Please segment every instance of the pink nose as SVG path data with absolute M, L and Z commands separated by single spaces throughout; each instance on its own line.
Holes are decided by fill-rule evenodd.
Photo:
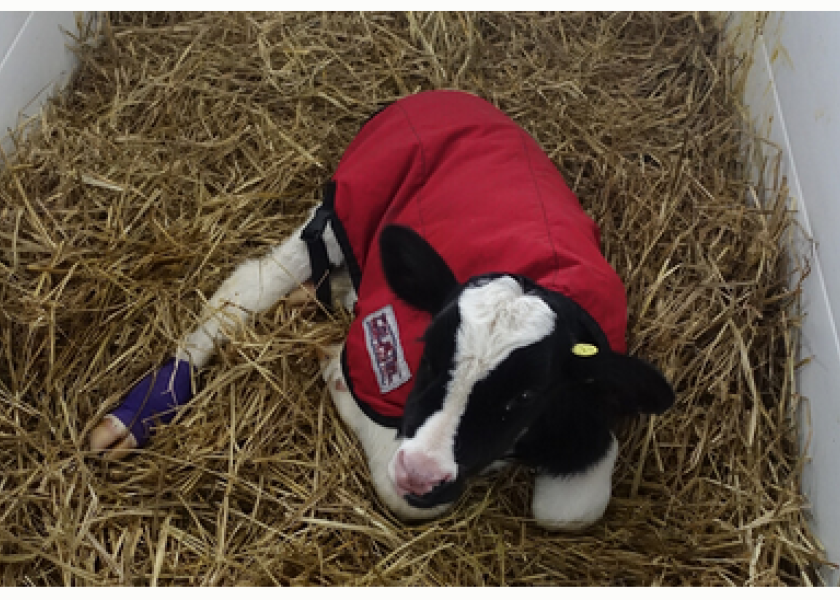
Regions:
M 455 479 L 456 473 L 454 469 L 443 466 L 431 456 L 421 451 L 408 452 L 400 448 L 394 461 L 395 481 L 398 492 L 402 495 L 411 494 L 420 496 L 428 493 L 438 485 Z

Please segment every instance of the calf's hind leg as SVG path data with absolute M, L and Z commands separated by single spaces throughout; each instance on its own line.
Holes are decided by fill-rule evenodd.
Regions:
M 340 358 L 342 346 L 336 345 L 324 349 L 326 355 L 321 361 L 322 374 L 336 408 L 344 423 L 358 438 L 367 459 L 375 491 L 384 504 L 399 518 L 407 521 L 433 519 L 447 511 L 453 505 L 447 504 L 428 509 L 417 508 L 412 506 L 396 493 L 388 472 L 389 463 L 400 445 L 396 429 L 383 427 L 366 416 L 351 395 L 342 371 Z
M 172 420 L 174 408 L 187 402 L 192 395 L 189 384 L 189 368 L 201 368 L 209 361 L 216 347 L 226 341 L 230 333 L 243 325 L 252 315 L 266 310 L 311 278 L 311 267 L 306 243 L 300 238 L 304 227 L 300 227 L 287 239 L 260 258 L 246 261 L 239 265 L 213 295 L 205 308 L 199 325 L 182 339 L 173 359 L 164 364 L 160 371 L 139 382 L 113 413 L 106 415 L 90 434 L 90 446 L 92 450 L 108 450 L 111 457 L 118 457 L 145 443 L 150 433 L 150 426 L 155 421 L 166 423 Z M 330 263 L 337 266 L 343 262 L 341 250 L 329 226 L 323 234 Z M 175 385 L 166 386 L 171 380 Z

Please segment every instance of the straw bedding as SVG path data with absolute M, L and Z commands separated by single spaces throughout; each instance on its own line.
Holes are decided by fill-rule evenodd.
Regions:
M 192 14 L 109 14 L 98 35 L 84 30 L 76 45 L 81 64 L 69 88 L 46 109 L 29 135 L 17 134 L 14 157 L 5 158 L 0 178 L 0 578 L 3 585 L 503 585 L 720 585 L 817 583 L 814 568 L 824 556 L 805 522 L 794 418 L 797 289 L 791 289 L 781 244 L 792 224 L 782 184 L 769 190 L 752 185 L 743 148 L 749 145 L 735 98 L 742 72 L 711 16 L 691 14 Z M 202 304 L 237 263 L 282 240 L 302 220 L 356 129 L 380 104 L 418 90 L 443 87 L 469 90 L 492 101 L 536 136 L 603 230 L 605 254 L 626 282 L 630 303 L 630 350 L 659 364 L 679 392 L 676 407 L 661 418 L 636 420 L 624 427 L 611 507 L 603 520 L 582 534 L 548 533 L 529 521 L 530 477 L 523 468 L 474 484 L 451 516 L 413 527 L 398 523 L 376 502 L 359 447 L 340 423 L 317 374 L 316 348 L 340 338 L 350 319 L 281 303 L 257 319 L 198 376 L 201 393 L 147 449 L 122 462 L 105 461 L 85 450 L 90 427 L 193 326 Z

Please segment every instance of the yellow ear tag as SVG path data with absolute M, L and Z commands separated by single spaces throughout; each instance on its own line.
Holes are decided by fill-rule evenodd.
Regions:
M 590 357 L 596 355 L 598 352 L 598 348 L 595 346 L 590 344 L 578 343 L 573 346 L 572 351 L 575 355 L 582 357 Z

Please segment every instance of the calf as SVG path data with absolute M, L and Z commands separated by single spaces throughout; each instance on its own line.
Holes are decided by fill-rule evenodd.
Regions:
M 434 518 L 449 509 L 471 479 L 501 461 L 518 460 L 536 470 L 532 515 L 545 528 L 570 529 L 585 527 L 601 517 L 608 503 L 618 445 L 611 429 L 622 416 L 662 412 L 674 402 L 673 391 L 661 374 L 646 362 L 625 355 L 626 301 L 621 281 L 599 251 L 599 231 L 532 137 L 490 104 L 465 92 L 437 91 L 418 94 L 395 102 L 366 123 L 345 153 L 321 204 L 297 232 L 262 258 L 241 264 L 211 299 L 199 327 L 184 337 L 173 359 L 137 385 L 91 434 L 92 449 L 122 452 L 146 443 L 152 422 L 168 422 L 175 407 L 190 399 L 190 368 L 202 368 L 233 328 L 311 280 L 322 303 L 330 305 L 331 276 L 351 279 L 340 299 L 356 316 L 343 346 L 325 349 L 321 371 L 340 416 L 362 444 L 378 496 L 399 517 L 406 520 Z

